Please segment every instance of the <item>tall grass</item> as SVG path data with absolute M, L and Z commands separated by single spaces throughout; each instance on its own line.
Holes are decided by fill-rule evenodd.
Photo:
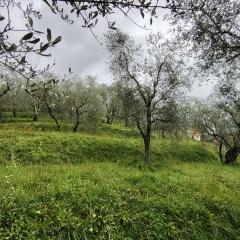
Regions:
M 0 174 L 1 189 L 0 194 L 0 239 L 126 239 L 218 239 L 240 239 L 240 208 L 239 203 L 240 195 L 239 168 L 223 167 L 219 165 L 208 165 L 201 163 L 185 163 L 168 165 L 154 172 L 137 170 L 133 167 L 125 167 L 112 163 L 86 163 L 74 166 L 68 165 L 1 167 Z
M 42 239 L 74 240 L 78 239 L 113 239 L 126 240 L 135 239 L 144 240 L 148 239 L 165 240 L 176 239 L 181 240 L 240 239 L 240 182 L 239 178 L 240 170 L 239 166 L 222 166 L 217 159 L 215 146 L 205 143 L 198 143 L 191 140 L 175 141 L 168 139 L 164 140 L 154 137 L 152 146 L 151 165 L 146 168 L 143 164 L 143 142 L 134 129 L 127 129 L 118 125 L 110 126 L 102 124 L 96 132 L 71 133 L 66 125 L 65 132 L 56 132 L 51 122 L 46 121 L 38 123 L 7 123 L 0 125 L 0 239 L 25 239 L 29 240 Z
M 46 163 L 50 164 L 63 163 L 81 163 L 85 161 L 97 162 L 101 161 L 120 162 L 129 165 L 141 166 L 143 163 L 143 144 L 141 138 L 134 135 L 128 137 L 124 136 L 123 131 L 109 128 L 104 132 L 103 128 L 96 133 L 79 133 L 47 131 L 49 125 L 45 123 L 41 123 L 45 128 L 45 130 L 39 130 L 39 122 L 28 126 L 26 123 L 21 129 L 21 125 L 9 124 L 0 128 L 0 137 L 1 141 L 0 148 L 0 163 L 9 164 L 41 164 Z M 176 161 L 199 161 L 201 162 L 216 161 L 217 158 L 213 146 L 209 144 L 203 144 L 192 141 L 184 141 L 176 142 L 169 140 L 160 140 L 154 137 L 153 141 L 151 154 L 152 166 L 157 166 L 167 161 L 175 160 Z M 126 130 L 126 134 L 129 134 Z

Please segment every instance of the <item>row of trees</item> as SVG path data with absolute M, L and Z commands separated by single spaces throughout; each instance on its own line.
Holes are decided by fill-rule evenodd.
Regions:
M 153 72 L 147 84 L 139 79 L 134 80 L 127 75 L 116 75 L 116 81 L 111 85 L 97 84 L 96 79 L 90 76 L 84 78 L 80 78 L 76 76 L 70 76 L 60 79 L 51 74 L 35 80 L 34 83 L 30 83 L 26 84 L 14 75 L 6 81 L 2 75 L 2 88 L 4 89 L 6 85 L 10 86 L 9 90 L 1 97 L 1 112 L 12 112 L 12 116 L 16 117 L 18 112 L 31 112 L 33 122 L 38 120 L 38 116 L 39 112 L 46 112 L 55 123 L 57 130 L 61 131 L 62 123 L 65 121 L 71 122 L 73 131 L 76 132 L 80 125 L 87 125 L 87 127 L 92 129 L 96 127 L 98 122 L 105 118 L 107 123 L 111 124 L 115 121 L 122 121 L 126 127 L 137 127 L 144 143 L 145 160 L 147 164 L 150 160 L 150 150 L 151 136 L 154 131 L 161 131 L 162 135 L 166 132 L 180 132 L 185 135 L 187 128 L 185 122 L 186 116 L 181 112 L 180 103 L 181 99 L 176 96 L 176 92 L 185 86 L 185 81 L 176 79 L 176 74 L 170 66 L 166 62 L 160 66 L 155 65 L 152 69 Z M 114 36 L 109 35 L 110 39 Z
M 8 91 L 1 97 L 1 112 L 12 112 L 14 118 L 17 116 L 17 112 L 31 112 L 33 121 L 38 121 L 39 112 L 46 112 L 52 119 L 55 123 L 58 130 L 60 131 L 63 120 L 66 118 L 73 123 L 73 131 L 75 132 L 78 130 L 80 123 L 91 125 L 93 128 L 102 115 L 102 107 L 101 102 L 104 100 L 100 97 L 103 95 L 101 88 L 103 88 L 97 84 L 94 77 L 90 76 L 83 78 L 75 77 L 73 78 L 59 79 L 55 76 L 49 74 L 49 76 L 45 76 L 31 83 L 25 84 L 25 82 L 13 77 L 12 75 L 11 81 L 8 81 L 7 85 L 10 86 Z M 2 83 L 3 90 L 6 84 L 7 83 Z
M 209 102 L 196 102 L 192 99 L 186 101 L 185 92 L 192 85 L 188 78 L 189 72 L 184 63 L 177 53 L 179 45 L 163 40 L 159 34 L 150 34 L 145 45 L 137 45 L 130 36 L 119 31 L 111 31 L 105 37 L 107 49 L 111 57 L 110 68 L 115 80 L 111 86 L 97 84 L 94 77 L 89 76 L 83 79 L 71 74 L 61 79 L 49 73 L 30 81 L 25 82 L 12 72 L 6 71 L 1 76 L 1 111 L 11 111 L 16 118 L 17 111 L 32 111 L 33 121 L 38 121 L 38 111 L 47 112 L 60 131 L 63 120 L 69 119 L 73 125 L 72 129 L 76 133 L 81 123 L 93 127 L 105 116 L 107 123 L 111 124 L 115 120 L 124 122 L 126 126 L 136 126 L 143 140 L 144 146 L 144 159 L 147 164 L 150 160 L 151 138 L 153 131 L 161 131 L 163 136 L 166 131 L 173 131 L 177 134 L 186 135 L 190 128 L 198 128 L 207 139 L 216 141 L 219 145 L 219 158 L 226 163 L 234 163 L 240 151 L 240 137 L 239 88 L 238 81 L 239 71 L 237 60 L 221 67 L 214 76 L 219 80 Z M 226 149 L 225 161 L 222 158 L 222 149 Z

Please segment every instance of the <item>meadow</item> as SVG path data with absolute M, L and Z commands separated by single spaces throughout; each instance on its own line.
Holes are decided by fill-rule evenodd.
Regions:
M 217 155 L 217 148 L 213 144 L 196 142 L 190 139 L 176 140 L 172 138 L 162 139 L 155 135 L 153 139 L 151 162 L 148 166 L 144 165 L 142 140 L 134 129 L 129 129 L 117 124 L 110 125 L 102 124 L 94 132 L 82 131 L 71 133 L 68 126 L 64 126 L 61 132 L 56 131 L 52 122 L 45 119 L 39 122 L 33 123 L 27 118 L 11 119 L 0 124 L 0 239 L 74 239 L 122 239 L 126 240 L 135 239 L 194 239 L 240 239 L 240 169 L 238 165 L 232 166 L 222 165 L 219 161 Z

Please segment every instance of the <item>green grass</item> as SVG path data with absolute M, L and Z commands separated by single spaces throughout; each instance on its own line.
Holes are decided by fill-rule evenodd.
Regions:
M 116 240 L 175 239 L 181 240 L 240 239 L 240 182 L 239 178 L 240 170 L 239 166 L 222 166 L 217 159 L 215 146 L 205 143 L 199 143 L 189 140 L 177 142 L 170 139 L 164 140 L 154 137 L 152 147 L 152 161 L 149 167 L 143 165 L 143 149 L 142 141 L 135 130 L 123 128 L 119 125 L 101 125 L 95 133 L 90 132 L 72 133 L 66 128 L 65 132 L 55 132 L 51 122 L 45 121 L 37 123 L 23 122 L 1 124 L 0 130 L 0 239 L 31 239 L 56 239 L 60 240 L 71 239 L 112 239 Z
M 27 127 L 23 130 L 11 129 L 9 124 L 9 130 L 4 129 L 0 130 L 0 137 L 2 140 L 0 147 L 0 163 L 5 164 L 41 164 L 46 163 L 50 164 L 63 163 L 81 163 L 85 161 L 98 162 L 104 161 L 117 162 L 128 165 L 141 166 L 143 163 L 143 144 L 141 139 L 135 137 L 131 138 L 127 138 L 105 134 L 102 131 L 96 135 L 84 133 L 79 133 L 75 134 L 70 132 L 50 132 L 36 131 L 32 128 Z M 169 140 L 161 140 L 154 138 L 152 146 L 152 166 L 159 166 L 168 161 L 197 161 L 201 162 L 216 161 L 217 158 L 212 145 L 197 143 L 193 141 L 186 141 L 176 142 Z
M 0 239 L 194 239 L 239 239 L 240 225 L 239 227 L 240 215 L 239 201 L 240 197 L 239 168 L 227 167 L 216 165 L 207 165 L 200 163 L 185 163 L 168 165 L 154 172 L 138 170 L 132 167 L 125 167 L 112 163 L 86 163 L 74 166 L 68 165 L 2 167 L 0 173 L 1 190 L 0 199 Z

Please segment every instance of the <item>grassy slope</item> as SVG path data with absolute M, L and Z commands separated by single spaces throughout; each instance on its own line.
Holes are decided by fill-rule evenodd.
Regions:
M 2 167 L 0 173 L 1 190 L 0 199 L 1 204 L 0 211 L 0 239 L 19 239 L 194 239 L 238 239 L 240 228 L 239 224 L 240 218 L 239 200 L 240 196 L 239 169 L 213 165 L 207 166 L 200 163 L 185 163 L 166 166 L 155 172 L 143 172 L 131 167 L 122 167 L 113 163 L 88 163 L 75 166 L 65 165 L 46 166 Z
M 118 126 L 110 127 L 104 124 L 95 134 L 83 133 L 76 134 L 69 132 L 63 132 L 59 133 L 52 130 L 54 128 L 52 124 L 46 123 L 20 123 L 16 124 L 3 124 L 0 128 L 0 139 L 5 139 L 1 142 L 0 149 L 0 163 L 9 164 L 37 164 L 48 163 L 52 164 L 63 163 L 81 163 L 85 161 L 98 162 L 106 161 L 117 162 L 127 165 L 141 166 L 143 162 L 143 143 L 136 133 Z M 207 162 L 216 160 L 216 157 L 213 146 L 206 144 L 202 144 L 191 141 L 174 142 L 170 140 L 161 140 L 154 138 L 152 146 L 152 166 L 158 166 L 169 160 L 184 161 L 192 161 Z
M 0 160 L 3 164 L 0 168 L 0 239 L 173 239 L 240 239 L 240 192 L 239 167 L 221 166 L 216 160 L 212 145 L 194 143 L 193 141 L 174 143 L 169 140 L 163 141 L 155 139 L 153 143 L 153 158 L 152 169 L 140 169 L 142 156 L 141 141 L 134 134 L 116 126 L 112 128 L 103 126 L 97 135 L 48 132 L 43 133 L 40 126 L 29 124 L 24 127 L 20 124 L 17 128 L 10 124 L 2 125 L 0 132 Z M 34 164 L 49 163 L 42 165 Z

